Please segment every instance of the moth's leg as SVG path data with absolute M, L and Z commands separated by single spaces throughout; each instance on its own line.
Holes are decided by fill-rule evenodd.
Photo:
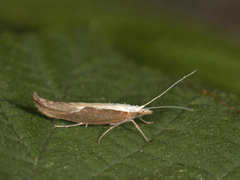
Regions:
M 55 127 L 72 127 L 82 125 L 85 123 L 76 123 L 78 124 L 66 125 L 55 125 Z M 86 125 L 87 125 L 87 124 L 86 123 Z
M 129 119 L 128 119 L 121 121 L 117 123 L 112 123 L 110 124 L 114 126 L 111 127 L 100 136 L 98 140 L 98 143 L 100 143 L 101 138 L 107 133 L 114 128 L 124 123 L 129 122 Z
M 140 120 L 147 124 L 151 124 L 155 122 L 150 122 L 143 120 L 140 116 L 139 118 Z
M 88 124 L 86 124 L 85 126 L 85 130 L 87 128 Z
M 146 139 L 148 143 L 150 143 L 148 139 L 139 127 L 133 119 L 128 120 L 131 121 L 135 126 L 141 133 L 145 139 Z

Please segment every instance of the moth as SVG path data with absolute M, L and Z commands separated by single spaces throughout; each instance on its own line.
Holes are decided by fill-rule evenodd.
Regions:
M 150 124 L 154 122 L 148 122 L 142 119 L 141 116 L 148 115 L 152 114 L 154 112 L 150 109 L 169 108 L 176 108 L 190 111 L 194 111 L 189 108 L 177 106 L 167 106 L 145 107 L 165 94 L 167 92 L 173 87 L 180 82 L 191 75 L 197 71 L 195 70 L 177 81 L 168 88 L 163 92 L 148 102 L 141 106 L 115 103 L 95 103 L 73 102 L 63 102 L 49 101 L 39 97 L 36 92 L 33 92 L 33 99 L 35 104 L 39 111 L 48 116 L 52 118 L 56 118 L 74 122 L 77 124 L 67 125 L 58 125 L 54 127 L 71 127 L 85 124 L 87 128 L 87 124 L 94 125 L 101 125 L 108 124 L 113 125 L 99 137 L 98 142 L 99 143 L 102 137 L 111 130 L 116 127 L 124 123 L 132 122 L 146 140 L 148 143 L 149 141 L 145 135 L 133 119 L 138 118 L 146 124 Z

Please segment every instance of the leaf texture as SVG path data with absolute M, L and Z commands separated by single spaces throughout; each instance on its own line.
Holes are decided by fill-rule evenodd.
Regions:
M 141 105 L 147 102 L 162 92 L 173 83 L 187 73 L 181 74 L 177 77 L 170 77 L 152 68 L 147 68 L 133 62 L 123 55 L 94 38 L 89 38 L 85 32 L 78 31 L 73 34 L 51 32 L 21 35 L 17 35 L 10 33 L 2 33 L 0 47 L 1 51 L 0 60 L 0 160 L 0 179 L 117 179 L 178 179 L 235 179 L 239 177 L 240 154 L 239 153 L 240 137 L 239 133 L 240 125 L 239 117 L 234 115 L 235 111 L 231 111 L 232 107 L 239 105 L 235 97 L 217 90 L 210 90 L 191 81 L 191 77 L 175 87 L 160 99 L 148 106 L 175 105 L 193 108 L 193 112 L 176 109 L 155 109 L 153 115 L 144 117 L 145 120 L 154 122 L 154 124 L 148 125 L 136 120 L 141 129 L 150 140 L 150 145 L 145 140 L 131 123 L 124 124 L 112 130 L 97 144 L 98 137 L 109 128 L 109 125 L 101 126 L 81 126 L 69 128 L 52 128 L 57 124 L 73 124 L 62 120 L 49 118 L 37 111 L 32 99 L 32 92 L 37 91 L 40 96 L 50 100 L 72 102 L 126 103 L 133 105 Z M 196 72 L 193 76 L 197 76 Z

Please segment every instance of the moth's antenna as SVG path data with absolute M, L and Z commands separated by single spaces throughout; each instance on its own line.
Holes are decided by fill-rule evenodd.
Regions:
M 179 106 L 158 106 L 154 107 L 150 107 L 145 109 L 154 109 L 167 108 L 173 108 L 186 110 L 191 111 L 193 111 L 193 109 Z
M 188 77 L 197 71 L 198 70 L 194 70 L 194 71 L 185 76 L 182 76 L 184 77 L 178 80 L 178 81 L 173 84 L 162 93 L 150 101 L 145 104 L 141 106 L 142 108 L 146 106 L 154 101 L 159 98 L 167 92 L 173 87 L 177 84 L 182 81 L 186 78 Z

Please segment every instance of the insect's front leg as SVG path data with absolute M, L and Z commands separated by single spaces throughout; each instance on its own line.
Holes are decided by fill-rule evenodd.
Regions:
M 146 140 L 149 144 L 150 143 L 148 139 L 139 127 L 133 119 L 128 120 L 131 121 L 140 132 Z
M 147 124 L 151 124 L 155 122 L 149 122 L 144 120 L 140 117 L 138 117 L 141 121 Z

